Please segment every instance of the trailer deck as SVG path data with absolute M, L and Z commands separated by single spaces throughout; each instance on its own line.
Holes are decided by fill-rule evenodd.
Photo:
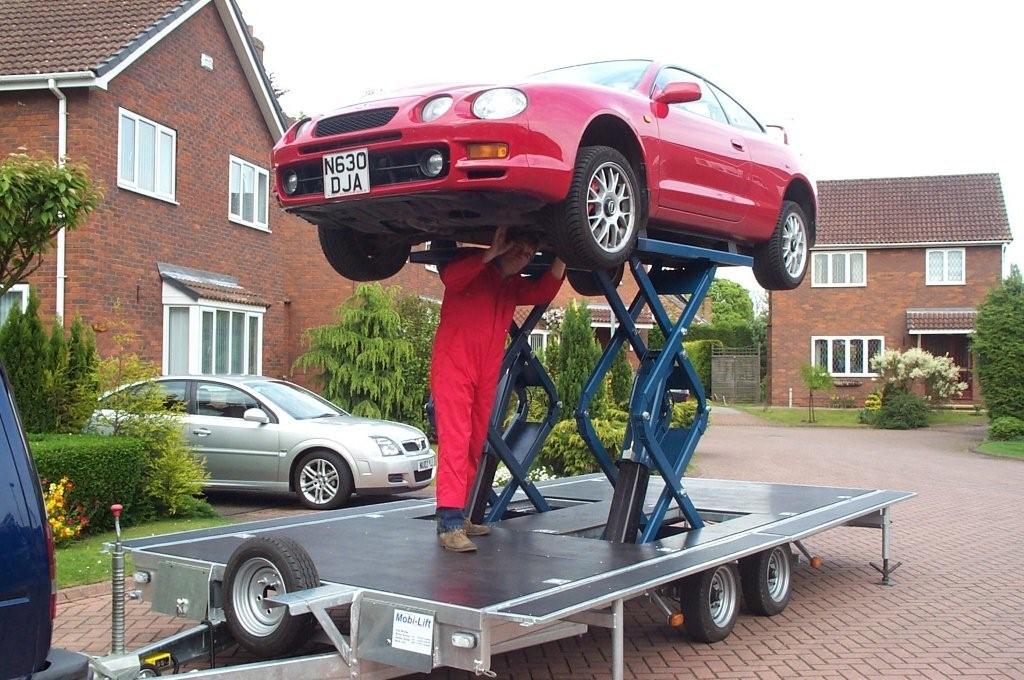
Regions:
M 387 610 L 370 616 L 377 629 L 392 617 L 394 608 L 409 608 L 436 617 L 439 629 L 472 633 L 480 646 L 467 657 L 435 637 L 433 654 L 411 659 L 402 650 L 374 649 L 367 642 L 347 641 L 350 674 L 356 657 L 351 648 L 359 647 L 359 677 L 389 677 L 453 662 L 455 666 L 486 673 L 491 652 L 579 633 L 583 621 L 600 625 L 603 621 L 587 616 L 695 573 L 844 524 L 883 529 L 887 550 L 890 506 L 914 495 L 904 492 L 690 478 L 687 491 L 704 520 L 703 528 L 674 531 L 669 523 L 664 536 L 645 544 L 615 543 L 598 539 L 607 519 L 612 490 L 601 474 L 537 484 L 552 510 L 535 513 L 522 492 L 512 501 L 509 518 L 494 523 L 491 535 L 478 540 L 479 553 L 472 555 L 453 554 L 437 549 L 431 501 L 410 500 L 129 541 L 124 546 L 134 554 L 136 569 L 150 574 L 150 587 L 177 569 L 199 570 L 211 581 L 218 581 L 233 551 L 245 540 L 259 534 L 285 535 L 298 542 L 312 557 L 324 586 L 304 596 L 299 592 L 280 599 L 297 612 L 363 602 L 363 628 L 370 626 L 365 607 L 370 601 Z M 661 494 L 660 480 L 652 478 L 644 505 L 649 512 Z M 622 617 L 607 622 L 621 645 Z M 342 649 L 318 658 L 320 664 L 346 650 Z M 501 634 L 495 639 L 495 626 L 512 623 Z M 245 673 L 246 666 L 215 673 Z

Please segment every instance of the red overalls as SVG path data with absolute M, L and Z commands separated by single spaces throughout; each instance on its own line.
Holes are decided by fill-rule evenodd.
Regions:
M 441 276 L 445 289 L 439 325 L 434 342 L 430 381 L 434 404 L 439 447 L 439 460 L 436 484 L 436 504 L 438 508 L 464 508 L 484 447 L 508 331 L 517 305 L 546 304 L 552 300 L 563 282 L 549 273 L 537 279 L 527 279 L 517 275 L 503 277 L 497 264 L 483 262 L 483 253 L 478 253 L 455 260 L 444 267 Z

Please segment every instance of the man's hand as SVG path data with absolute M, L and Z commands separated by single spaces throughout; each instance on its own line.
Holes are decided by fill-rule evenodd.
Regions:
M 491 247 L 485 253 L 482 260 L 486 263 L 491 261 L 508 251 L 513 245 L 507 238 L 508 226 L 501 226 L 496 229 Z

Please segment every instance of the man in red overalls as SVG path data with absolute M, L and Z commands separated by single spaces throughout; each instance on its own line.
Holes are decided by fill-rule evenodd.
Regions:
M 454 261 L 445 266 L 441 274 L 445 290 L 433 351 L 430 382 L 434 402 L 439 448 L 436 497 L 439 543 L 445 549 L 458 552 L 476 551 L 476 547 L 468 537 L 486 535 L 490 528 L 470 523 L 463 513 L 484 447 L 508 331 L 517 305 L 546 304 L 552 300 L 561 286 L 565 271 L 564 263 L 557 258 L 547 273 L 536 279 L 526 279 L 519 275 L 535 254 L 538 243 L 525 239 L 508 240 L 506 227 L 499 227 L 489 249 Z

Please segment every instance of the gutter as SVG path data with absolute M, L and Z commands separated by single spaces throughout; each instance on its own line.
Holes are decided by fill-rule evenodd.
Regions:
M 11 75 L 0 75 L 0 91 L 11 90 L 46 89 L 51 89 L 50 84 L 59 79 L 62 86 L 67 87 L 80 87 L 84 86 L 106 88 L 106 84 L 98 81 L 94 72 L 90 71 L 76 71 L 74 72 L 65 72 Z
M 59 323 L 63 326 L 65 307 L 65 282 L 66 278 L 65 267 L 65 229 L 61 228 L 57 234 L 56 290 L 55 301 L 56 315 Z M 67 149 L 67 100 L 65 95 L 58 87 L 55 79 L 49 78 L 47 84 L 48 88 L 58 100 L 58 151 L 57 160 L 60 167 L 64 167 Z

